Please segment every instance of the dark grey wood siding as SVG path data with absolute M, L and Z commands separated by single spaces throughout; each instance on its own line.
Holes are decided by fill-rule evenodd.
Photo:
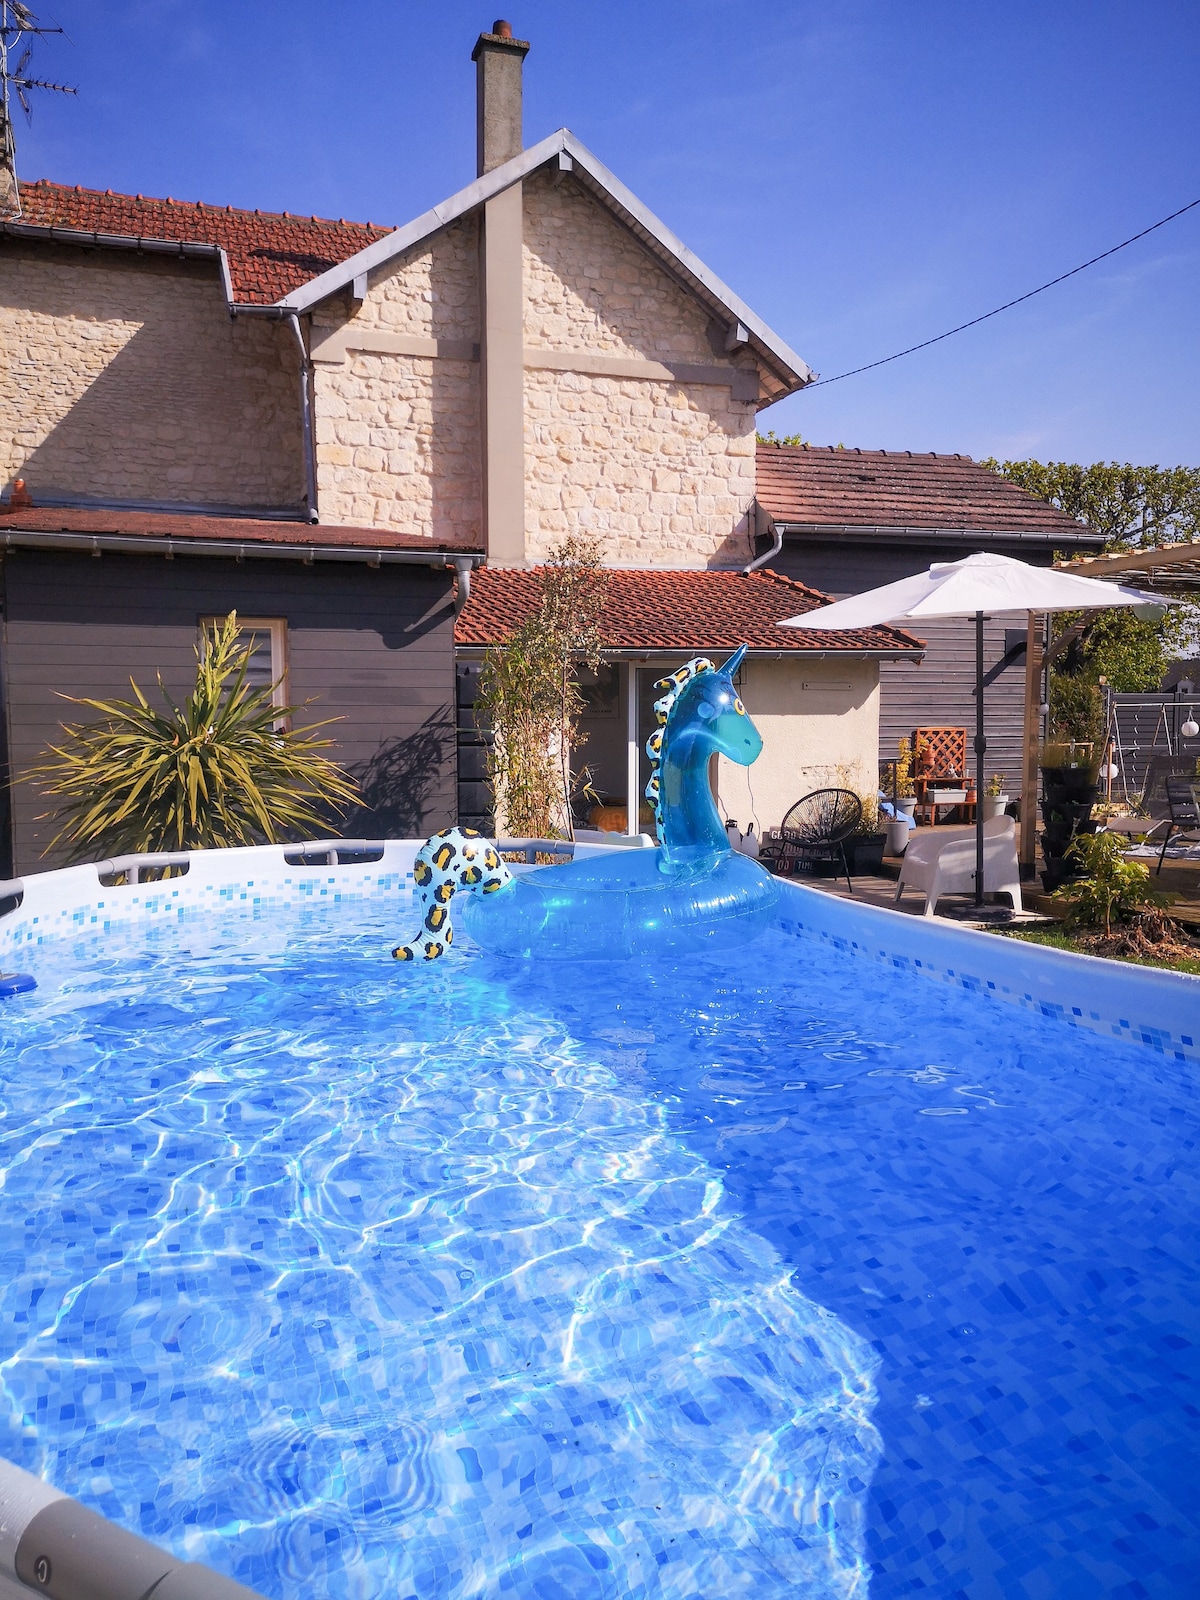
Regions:
M 933 620 L 910 630 L 927 642 L 926 656 L 919 668 L 903 663 L 881 664 L 880 760 L 894 759 L 899 740 L 918 726 L 966 726 L 973 740 L 975 721 L 975 626 L 970 620 Z M 823 540 L 816 536 L 786 537 L 783 549 L 770 565 L 839 599 L 924 571 L 934 562 L 960 559 L 971 551 L 958 544 L 857 544 L 849 540 Z M 985 774 L 1003 773 L 1006 791 L 1016 797 L 1021 789 L 1025 675 L 1025 650 L 1009 648 L 1025 634 L 1018 617 L 985 622 L 985 708 L 987 741 Z M 1051 552 L 993 545 L 988 547 L 1035 565 L 1050 565 Z
M 246 560 L 82 555 L 16 551 L 4 558 L 5 600 L 3 668 L 10 762 L 16 777 L 40 758 L 65 721 L 87 720 L 89 713 L 66 704 L 58 694 L 128 698 L 131 675 L 149 696 L 159 673 L 173 697 L 185 696 L 193 679 L 198 619 L 236 609 L 244 616 L 284 617 L 288 623 L 289 691 L 294 703 L 312 698 L 311 719 L 338 718 L 327 731 L 335 746 L 330 754 L 353 771 L 363 787 L 363 807 L 335 830 L 346 836 L 419 836 L 454 822 L 456 771 L 454 720 L 453 581 L 450 574 L 424 567 Z M 41 854 L 55 829 L 37 817 L 47 807 L 31 784 L 13 784 L 12 829 L 16 872 L 30 872 L 56 863 Z

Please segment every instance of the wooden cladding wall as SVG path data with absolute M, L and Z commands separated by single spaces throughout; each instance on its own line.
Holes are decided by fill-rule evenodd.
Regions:
M 346 836 L 423 836 L 454 821 L 456 808 L 452 574 L 422 567 L 265 561 L 66 554 L 20 551 L 6 556 L 3 661 L 10 763 L 16 778 L 40 758 L 65 721 L 86 721 L 91 714 L 60 699 L 59 692 L 96 698 L 128 697 L 131 675 L 151 698 L 158 673 L 174 698 L 185 696 L 193 679 L 198 619 L 235 610 L 247 616 L 287 619 L 289 691 L 294 704 L 312 699 L 310 720 L 339 719 L 326 731 L 335 744 L 330 754 L 353 772 L 363 788 L 363 807 L 331 830 Z M 15 782 L 12 797 L 14 870 L 27 873 L 60 863 L 41 854 L 55 829 L 37 816 L 47 808 L 30 783 Z
M 899 739 L 910 735 L 915 726 L 946 725 L 967 727 L 970 768 L 974 771 L 973 741 L 975 722 L 975 627 L 972 620 L 945 619 L 910 629 L 928 645 L 924 661 L 918 668 L 905 663 L 881 663 L 879 759 L 894 759 Z M 921 572 L 935 562 L 960 559 L 974 550 L 955 544 L 869 545 L 803 536 L 786 538 L 783 549 L 770 565 L 839 599 Z M 988 746 L 984 772 L 1004 774 L 1005 791 L 1015 797 L 1021 790 L 1025 670 L 1025 649 L 1010 650 L 1017 632 L 1024 643 L 1024 619 L 1014 616 L 985 622 L 985 709 Z M 1036 565 L 1050 565 L 1051 554 L 995 545 L 985 546 Z

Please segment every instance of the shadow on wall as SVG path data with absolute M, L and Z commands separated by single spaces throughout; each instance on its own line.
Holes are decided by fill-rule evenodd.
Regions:
M 34 369 L 0 377 L 0 405 L 27 417 L 32 431 L 47 428 L 41 441 L 12 460 L 9 475 L 26 477 L 32 495 L 60 493 L 100 498 L 296 507 L 303 497 L 303 458 L 294 351 L 277 326 L 249 317 L 231 323 L 214 274 L 183 266 L 174 272 L 144 267 L 41 272 L 22 261 L 21 308 L 30 317 Z
M 448 715 L 440 711 L 431 715 L 413 734 L 382 742 L 372 758 L 351 770 L 361 789 L 360 808 L 348 816 L 341 830 L 346 837 L 360 830 L 385 838 L 423 837 L 454 820 L 442 814 L 446 809 L 445 769 L 455 755 L 454 725 Z

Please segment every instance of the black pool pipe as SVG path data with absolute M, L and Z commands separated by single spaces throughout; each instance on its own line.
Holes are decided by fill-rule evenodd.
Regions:
M 0 1597 L 41 1595 L 54 1600 L 264 1600 L 260 1594 L 202 1565 L 182 1561 L 155 1545 L 109 1521 L 14 1464 L 0 1458 Z

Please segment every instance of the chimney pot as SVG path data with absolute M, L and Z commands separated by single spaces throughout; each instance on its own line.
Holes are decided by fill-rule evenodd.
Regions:
M 529 49 L 529 42 L 513 38 L 511 23 L 498 18 L 493 24 L 493 31 L 479 36 L 472 54 L 477 70 L 477 141 L 478 175 L 482 176 L 519 155 L 523 149 L 522 84 L 523 60 Z
M 9 505 L 10 510 L 26 509 L 31 507 L 32 503 L 25 480 L 19 477 L 14 483 L 11 491 Z

